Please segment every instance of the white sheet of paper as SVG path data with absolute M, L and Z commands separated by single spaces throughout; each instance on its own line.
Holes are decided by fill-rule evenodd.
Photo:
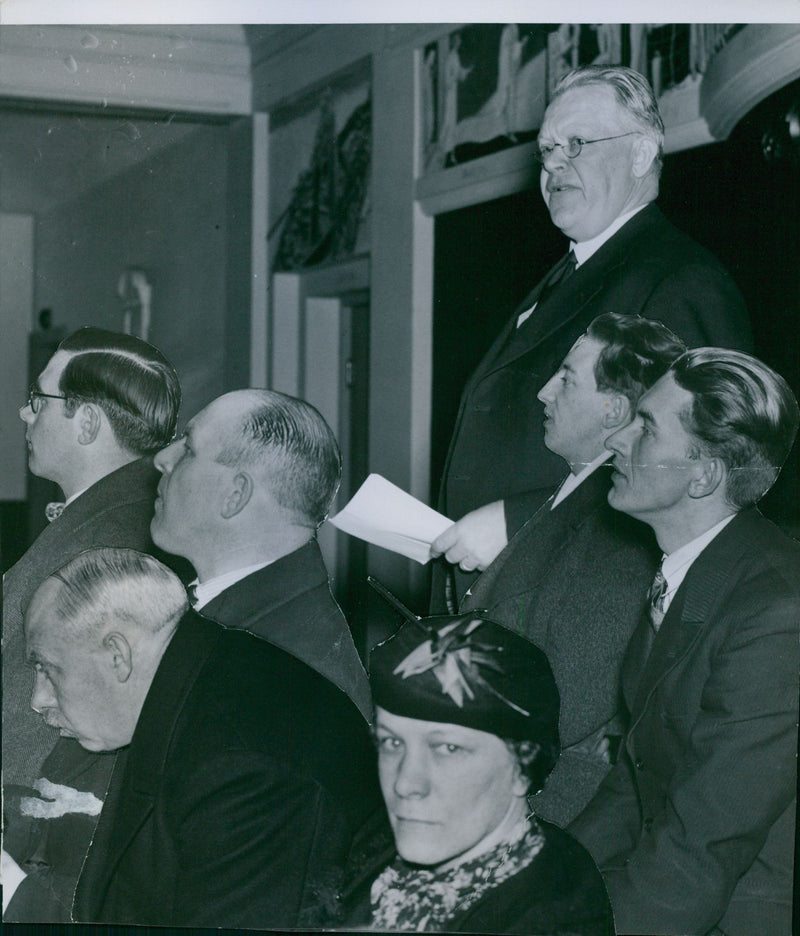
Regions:
M 379 475 L 374 473 L 369 475 L 348 504 L 336 515 L 328 520 L 332 525 L 343 531 L 366 541 L 406 556 L 422 564 L 428 563 L 430 544 L 453 522 Z
M 17 888 L 27 875 L 10 855 L 3 848 L 2 853 L 2 862 L 0 866 L 0 874 L 2 878 L 2 910 L 4 914 Z

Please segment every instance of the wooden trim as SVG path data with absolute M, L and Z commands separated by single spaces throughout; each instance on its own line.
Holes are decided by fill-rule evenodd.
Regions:
M 0 96 L 21 99 L 187 112 L 247 115 L 251 110 L 250 53 L 241 27 L 211 27 L 183 26 L 167 27 L 49 26 L 43 29 L 25 26 L 4 26 L 0 32 Z
M 751 24 L 738 33 L 712 59 L 703 80 L 700 97 L 700 109 L 713 137 L 720 140 L 726 139 L 739 121 L 763 99 L 800 76 L 800 24 Z
M 535 143 L 526 143 L 504 151 L 423 176 L 417 180 L 415 194 L 423 211 L 429 216 L 480 203 L 534 187 L 538 184 L 538 167 L 533 156 Z

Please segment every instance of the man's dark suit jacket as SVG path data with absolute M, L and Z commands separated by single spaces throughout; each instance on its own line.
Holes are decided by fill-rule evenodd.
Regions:
M 476 581 L 460 610 L 483 608 L 493 619 L 525 635 L 546 652 L 561 694 L 560 729 L 562 754 L 542 793 L 531 801 L 536 814 L 563 826 L 576 816 L 588 802 L 609 769 L 608 761 L 597 752 L 597 745 L 605 736 L 622 736 L 625 725 L 621 716 L 620 669 L 624 652 L 637 623 L 657 565 L 657 546 L 651 528 L 613 510 L 608 504 L 610 465 L 599 467 L 551 511 L 551 497 L 518 532 L 503 551 Z
M 159 665 L 129 747 L 121 752 L 76 893 L 73 918 L 81 922 L 268 928 L 316 926 L 322 903 L 333 897 L 354 831 L 380 803 L 375 756 L 364 719 L 346 695 L 295 657 L 249 633 L 229 630 L 190 611 L 182 620 Z
M 311 540 L 297 550 L 239 581 L 221 593 L 201 609 L 202 614 L 230 628 L 245 630 L 274 644 L 306 663 L 337 686 L 349 696 L 368 722 L 372 722 L 372 705 L 368 679 L 355 647 L 347 622 L 331 592 L 326 568 L 316 540 Z
M 589 850 L 604 873 L 619 933 L 705 934 L 717 926 L 728 936 L 791 933 L 800 641 L 800 545 L 783 534 L 755 509 L 748 509 L 731 521 L 695 560 L 673 600 L 649 651 L 648 623 L 638 626 L 624 661 L 622 680 L 632 722 L 620 761 L 604 781 L 593 801 L 569 828 Z
M 71 738 L 60 738 L 42 765 L 41 776 L 51 783 L 64 787 L 62 801 L 63 812 L 44 813 L 52 799 L 51 788 L 43 787 L 44 795 L 39 796 L 35 790 L 4 785 L 4 814 L 3 847 L 17 862 L 27 876 L 15 891 L 3 915 L 4 921 L 22 923 L 70 923 L 76 884 L 98 821 L 98 813 L 86 809 L 87 793 L 99 801 L 98 806 L 103 803 L 116 759 L 116 753 L 103 754 L 87 751 Z M 44 815 L 31 815 L 35 810 L 22 807 L 23 797 L 40 802 Z
M 5 784 L 30 785 L 37 776 L 41 764 L 58 739 L 58 731 L 48 726 L 30 707 L 33 680 L 32 671 L 25 663 L 24 648 L 23 614 L 35 590 L 47 576 L 84 550 L 99 546 L 132 548 L 152 553 L 154 549 L 149 530 L 160 473 L 153 466 L 152 458 L 143 458 L 120 468 L 96 482 L 67 507 L 59 518 L 49 524 L 20 559 L 3 577 L 3 779 Z
M 752 343 L 751 329 L 743 298 L 727 272 L 711 254 L 668 222 L 653 203 L 634 216 L 567 279 L 554 288 L 518 331 L 517 316 L 537 301 L 544 283 L 539 283 L 521 304 L 469 380 L 463 393 L 443 474 L 439 509 L 454 521 L 481 506 L 503 498 L 510 537 L 541 503 L 537 490 L 557 484 L 563 473 L 563 461 L 544 447 L 542 406 L 536 395 L 556 370 L 572 345 L 597 315 L 608 312 L 635 314 L 662 321 L 690 346 L 722 346 L 749 350 Z

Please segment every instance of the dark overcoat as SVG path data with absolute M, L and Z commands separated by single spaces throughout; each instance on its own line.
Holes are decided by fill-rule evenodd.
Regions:
M 348 695 L 368 722 L 372 722 L 372 703 L 367 675 L 358 655 L 346 620 L 331 592 L 327 570 L 316 540 L 311 540 L 298 549 L 230 586 L 202 608 L 202 614 L 230 628 L 245 630 L 281 648 L 309 665 Z
M 323 905 L 334 896 L 354 832 L 380 804 L 374 749 L 364 719 L 348 697 L 307 665 L 282 650 L 246 632 L 231 631 L 190 611 L 182 620 L 163 657 L 146 698 L 131 744 L 120 755 L 76 893 L 73 918 L 79 922 L 267 928 L 316 927 Z

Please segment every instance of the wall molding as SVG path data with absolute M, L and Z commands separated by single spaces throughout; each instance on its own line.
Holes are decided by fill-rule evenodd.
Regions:
M 47 26 L 7 26 L 0 29 L 0 97 L 71 104 L 225 115 L 245 115 L 251 112 L 250 52 L 242 26 Z
M 700 96 L 700 109 L 713 137 L 718 140 L 726 139 L 739 121 L 760 102 L 774 92 L 800 76 L 800 24 L 752 24 L 738 32 L 711 60 L 703 79 Z

